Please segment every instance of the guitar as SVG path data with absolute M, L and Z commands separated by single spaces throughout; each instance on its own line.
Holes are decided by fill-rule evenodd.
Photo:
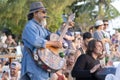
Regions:
M 49 46 L 48 44 L 45 49 L 37 49 L 35 53 L 34 54 L 34 59 L 37 63 L 39 66 L 43 68 L 49 72 L 55 72 L 63 68 L 64 65 L 66 61 L 65 58 L 61 57 L 60 57 L 59 53 L 63 52 L 62 51 L 62 49 L 57 48 Z M 62 41 L 64 36 L 66 33 L 69 27 L 70 22 L 73 20 L 74 16 L 74 14 L 71 14 L 68 19 L 68 22 L 67 22 L 65 27 L 60 36 L 58 36 L 58 35 L 53 33 L 53 34 L 50 35 L 50 40 L 53 41 Z

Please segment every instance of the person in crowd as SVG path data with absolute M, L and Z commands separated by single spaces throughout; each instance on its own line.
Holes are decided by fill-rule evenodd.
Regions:
M 2 74 L 1 79 L 2 80 L 9 80 L 9 73 L 4 71 Z
M 92 38 L 93 36 L 94 30 L 94 26 L 91 26 L 89 29 L 90 34 L 91 32 Z
M 93 39 L 92 34 L 91 36 L 90 32 L 86 32 L 84 33 L 83 34 L 83 44 L 81 48 L 83 51 L 84 54 L 86 52 L 89 41 Z
M 19 62 L 15 61 L 13 61 L 10 65 L 10 71 L 8 70 L 9 71 L 4 71 L 1 78 L 3 80 L 20 80 L 20 74 L 21 64 Z
M 114 44 L 115 46 L 116 42 L 116 35 L 114 33 L 111 37 L 112 44 Z
M 3 67 L 6 63 L 6 60 L 4 58 L 0 58 L 0 79 L 3 71 Z
M 110 47 L 111 41 L 110 36 L 108 32 L 106 30 L 108 27 L 108 20 L 103 20 L 104 25 L 103 30 L 104 31 L 102 31 L 104 36 L 107 40 L 105 44 L 105 50 L 108 56 L 109 54 L 110 56 Z
M 3 66 L 7 64 L 8 64 L 8 58 L 0 58 L 0 72 L 1 74 L 3 70 Z
M 72 49 L 74 50 L 78 50 L 81 46 L 83 41 L 82 36 L 83 35 L 77 34 L 73 35 L 76 37 L 74 38 L 76 39 L 72 40 Z
M 95 26 L 94 26 L 96 30 L 95 31 L 93 37 L 94 35 L 94 39 L 101 40 L 103 42 L 104 46 L 103 45 L 104 48 L 105 49 L 105 43 L 108 42 L 109 39 L 107 39 L 103 32 L 104 24 L 102 20 L 98 20 L 95 22 Z M 106 65 L 105 57 L 106 53 L 106 51 L 104 50 L 104 57 L 103 55 L 104 58 L 100 61 L 103 67 Z
M 13 34 L 9 34 L 7 37 L 7 38 L 5 42 L 9 47 L 13 47 L 17 46 L 17 44 L 12 35 Z
M 104 24 L 102 20 L 98 20 L 95 22 L 95 26 L 94 26 L 96 30 L 95 31 L 93 35 L 94 38 L 98 40 L 101 40 L 103 43 L 104 44 L 107 40 L 103 34 L 102 29 L 103 31 Z
M 116 70 L 115 74 L 112 74 L 110 73 L 106 75 L 105 80 L 119 80 L 120 78 L 120 73 L 119 75 L 120 71 L 120 63 L 119 63 L 116 69 Z
M 43 50 L 44 49 L 48 48 L 48 46 L 54 47 L 57 48 L 62 48 L 62 42 L 58 41 L 51 41 L 47 40 L 47 37 L 50 36 L 51 32 L 50 32 L 44 27 L 46 24 L 46 22 L 44 22 L 47 16 L 46 12 L 46 8 L 43 6 L 42 2 L 33 2 L 30 6 L 30 10 L 28 16 L 28 20 L 27 24 L 26 24 L 22 34 L 22 40 L 24 45 L 22 61 L 21 78 L 21 80 L 48 80 L 51 74 L 52 73 L 46 70 L 46 69 L 41 66 L 41 67 L 36 63 L 35 62 L 33 58 L 34 53 L 32 52 L 37 49 L 38 49 L 38 48 Z
M 7 37 L 4 31 L 3 33 L 2 31 L 1 36 L 0 38 L 2 43 L 6 43 L 5 42 L 7 38 Z
M 10 79 L 16 80 L 20 80 L 20 76 L 21 64 L 19 62 L 15 61 L 13 61 L 10 65 Z
M 101 41 L 93 39 L 94 40 L 89 41 L 86 52 L 86 54 L 81 54 L 83 55 L 79 56 L 74 66 L 71 74 L 73 74 L 71 75 L 77 79 L 75 80 L 97 80 L 97 78 L 95 76 L 96 71 L 100 68 L 100 63 L 99 58 L 101 55 L 103 51 L 103 43 Z
M 52 74 L 52 75 L 49 80 L 68 80 L 65 75 L 64 72 L 64 71 L 66 68 L 66 63 L 63 68 Z
M 76 60 L 76 54 L 75 56 L 76 52 L 75 51 L 71 51 L 69 55 L 67 56 L 66 61 L 66 70 L 65 68 L 64 73 L 68 80 L 73 80 L 75 79 L 71 76 L 71 72 L 73 68 L 74 64 Z
M 83 33 L 83 35 L 76 38 L 77 41 L 76 42 L 77 46 L 76 51 L 76 60 L 81 54 L 85 54 L 87 47 L 89 41 L 93 39 L 91 33 L 90 32 L 87 32 Z M 80 40 L 77 40 L 78 39 Z

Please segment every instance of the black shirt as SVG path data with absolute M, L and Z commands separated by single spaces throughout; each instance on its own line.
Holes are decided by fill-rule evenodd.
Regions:
M 72 76 L 76 78 L 76 80 L 97 80 L 94 75 L 96 73 L 91 74 L 90 71 L 96 64 L 100 64 L 99 60 L 95 60 L 92 56 L 85 54 L 81 54 L 83 55 L 79 56 L 73 68 L 72 72 Z

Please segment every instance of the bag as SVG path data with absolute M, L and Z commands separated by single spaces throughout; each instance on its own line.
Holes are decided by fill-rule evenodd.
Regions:
M 109 74 L 115 74 L 116 70 L 116 68 L 114 67 L 105 67 L 107 68 L 102 68 L 96 72 L 95 77 L 99 80 L 105 80 L 106 75 Z

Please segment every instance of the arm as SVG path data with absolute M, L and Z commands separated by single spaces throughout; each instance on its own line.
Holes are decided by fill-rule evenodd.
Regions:
M 51 80 L 57 80 L 58 78 L 59 77 L 55 74 L 57 73 L 53 73 L 50 79 Z
M 74 40 L 75 39 L 74 36 L 70 36 L 66 34 L 64 38 L 68 40 Z
M 13 38 L 12 42 L 16 47 L 17 45 L 17 44 Z

